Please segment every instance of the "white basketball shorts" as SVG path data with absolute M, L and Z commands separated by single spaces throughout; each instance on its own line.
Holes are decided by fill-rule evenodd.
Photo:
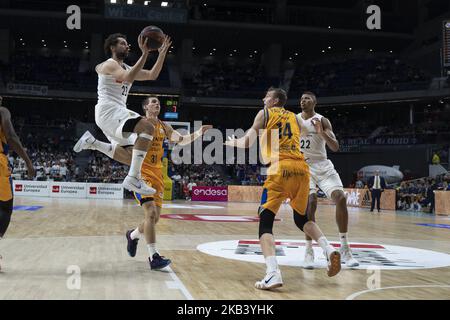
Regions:
M 310 170 L 310 194 L 316 193 L 318 191 L 317 186 L 325 193 L 327 197 L 331 199 L 331 195 L 334 191 L 339 190 L 344 191 L 342 182 L 339 175 L 335 169 L 333 164 L 329 159 L 321 161 L 313 162 L 308 162 Z
M 97 104 L 95 107 L 95 121 L 97 125 L 111 142 L 121 146 L 130 145 L 134 145 L 138 135 L 134 133 L 123 133 L 122 131 L 125 124 L 128 120 L 141 117 L 141 115 L 133 111 L 113 103 L 109 104 Z

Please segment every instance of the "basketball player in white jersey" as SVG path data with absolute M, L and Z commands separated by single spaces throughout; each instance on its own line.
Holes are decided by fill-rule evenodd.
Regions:
M 358 261 L 353 258 L 348 241 L 347 235 L 348 227 L 348 211 L 342 182 L 332 163 L 327 157 L 326 145 L 334 152 L 339 151 L 339 144 L 334 134 L 330 121 L 321 115 L 315 112 L 315 108 L 317 101 L 315 94 L 311 92 L 304 92 L 300 100 L 302 112 L 298 114 L 307 130 L 301 137 L 300 142 L 300 146 L 310 169 L 310 193 L 307 212 L 309 220 L 315 221 L 315 213 L 317 206 L 317 186 L 325 193 L 328 198 L 332 199 L 336 206 L 336 219 L 339 231 L 339 235 L 341 243 L 340 251 L 343 262 L 349 267 L 355 267 L 359 265 Z M 314 269 L 314 252 L 312 248 L 312 239 L 306 235 L 306 250 L 305 255 L 304 268 L 309 269 Z
M 154 129 L 154 124 L 152 120 L 143 117 L 138 113 L 126 108 L 126 104 L 128 93 L 134 81 L 156 80 L 162 68 L 167 51 L 171 44 L 170 38 L 166 35 L 162 46 L 158 49 L 159 53 L 158 58 L 151 70 L 143 69 L 150 51 L 147 46 L 148 38 L 138 37 L 138 42 L 142 55 L 133 67 L 124 63 L 124 59 L 128 56 L 130 48 L 125 35 L 117 33 L 111 35 L 105 40 L 104 47 L 105 52 L 110 58 L 95 67 L 98 77 L 98 102 L 95 108 L 95 120 L 97 125 L 111 142 L 113 146 L 119 146 L 134 145 L 133 150 L 130 156 L 130 170 L 123 182 L 123 188 L 145 195 L 152 195 L 157 191 L 146 184 L 140 177 L 141 168 L 151 141 Z M 87 131 L 79 140 L 74 147 L 74 152 L 80 152 L 85 144 L 90 142 L 98 144 L 97 148 L 102 149 L 109 157 L 114 158 L 115 149 L 110 145 L 98 141 Z

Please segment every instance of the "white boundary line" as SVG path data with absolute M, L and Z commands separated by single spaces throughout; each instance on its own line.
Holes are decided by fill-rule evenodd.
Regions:
M 450 288 L 450 285 L 412 285 L 408 286 L 396 286 L 373 289 L 370 289 L 357 292 L 356 292 L 345 298 L 345 300 L 352 300 L 360 295 L 370 292 L 393 289 L 410 288 Z
M 166 268 L 170 273 L 171 279 L 172 277 L 173 282 L 170 282 L 166 281 L 166 285 L 167 285 L 169 289 L 179 289 L 183 294 L 186 298 L 188 300 L 194 300 L 194 299 L 190 293 L 176 274 L 171 268 L 170 266 Z

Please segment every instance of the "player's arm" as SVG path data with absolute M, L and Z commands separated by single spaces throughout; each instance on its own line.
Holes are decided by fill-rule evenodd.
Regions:
M 167 52 L 170 47 L 172 43 L 172 42 L 169 36 L 165 35 L 164 41 L 162 45 L 158 50 L 159 54 L 157 60 L 151 70 L 145 70 L 147 69 L 140 70 L 135 80 L 141 81 L 152 80 L 156 80 L 158 77 L 162 69 L 163 65 Z
M 174 142 L 180 145 L 185 145 L 189 144 L 193 142 L 200 137 L 208 130 L 212 128 L 212 126 L 210 125 L 204 125 L 199 129 L 193 133 L 192 134 L 182 135 L 180 133 L 173 129 L 171 125 L 167 123 L 163 123 L 167 137 L 168 137 L 169 141 Z
M 225 145 L 234 147 L 243 148 L 248 148 L 253 145 L 253 144 L 257 139 L 259 130 L 264 129 L 264 109 L 263 109 L 258 112 L 258 113 L 255 118 L 252 126 L 246 133 L 242 138 L 232 138 L 226 141 Z
M 339 149 L 339 144 L 332 129 L 332 127 L 330 121 L 326 118 L 324 117 L 319 121 L 313 119 L 313 123 L 317 133 L 318 134 L 325 140 L 327 145 L 332 151 L 337 152 Z
M 143 54 L 132 68 L 128 70 L 123 69 L 116 61 L 109 60 L 100 65 L 96 68 L 99 73 L 111 75 L 117 80 L 126 82 L 131 83 L 135 80 L 140 72 L 144 66 L 148 56 L 149 52 L 147 45 L 148 38 L 144 39 L 141 35 L 138 38 L 139 49 L 140 48 Z
M 28 170 L 28 176 L 31 180 L 35 175 L 35 171 L 32 163 L 27 153 L 24 149 L 19 138 L 14 129 L 11 120 L 11 115 L 8 109 L 4 108 L 5 107 L 0 107 L 0 111 L 1 125 L 5 134 L 7 142 L 16 153 L 25 161 Z

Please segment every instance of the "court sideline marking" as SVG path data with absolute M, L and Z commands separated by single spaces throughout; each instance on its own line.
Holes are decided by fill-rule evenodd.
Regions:
M 380 288 L 364 290 L 362 291 L 356 292 L 345 298 L 345 300 L 352 300 L 360 295 L 370 292 L 393 289 L 410 288 L 450 288 L 450 285 L 411 285 L 409 286 L 396 286 Z
M 173 281 L 166 281 L 166 284 L 169 289 L 179 289 L 183 294 L 186 298 L 188 300 L 194 300 L 194 299 L 183 283 L 178 277 L 174 271 L 172 270 L 170 266 L 165 268 L 168 270 L 171 277 Z

